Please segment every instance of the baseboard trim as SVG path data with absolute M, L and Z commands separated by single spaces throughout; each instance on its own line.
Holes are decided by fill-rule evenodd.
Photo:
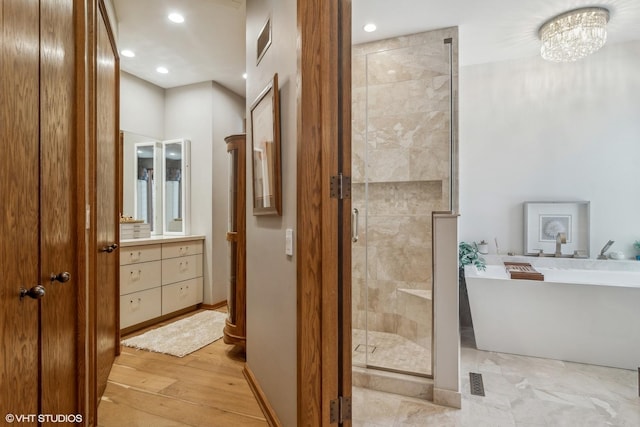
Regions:
M 120 338 L 137 331 L 159 323 L 188 313 L 197 311 L 200 305 L 193 305 L 177 311 L 164 315 L 127 327 L 120 330 Z
M 215 310 L 226 306 L 228 301 L 224 300 L 217 303 L 211 304 L 200 304 L 200 308 L 208 310 Z
M 461 409 L 462 399 L 462 395 L 460 392 L 444 389 L 434 388 L 433 393 L 433 403 L 438 405 L 445 406 L 453 408 Z
M 264 415 L 269 426 L 274 427 L 282 427 L 282 425 L 257 381 L 253 373 L 247 364 L 244 364 L 243 373 Z

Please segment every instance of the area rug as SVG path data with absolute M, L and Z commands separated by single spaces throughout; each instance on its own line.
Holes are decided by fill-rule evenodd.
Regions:
M 183 357 L 223 337 L 223 330 L 227 314 L 217 311 L 207 310 L 177 321 L 162 327 L 148 331 L 143 334 L 130 338 L 121 341 L 122 345 L 139 349 L 168 354 L 179 357 Z

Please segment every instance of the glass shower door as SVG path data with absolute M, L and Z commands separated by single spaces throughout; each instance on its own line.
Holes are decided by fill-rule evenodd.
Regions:
M 452 114 L 451 65 L 449 48 L 437 31 L 397 39 L 400 43 L 388 43 L 395 48 L 381 49 L 381 42 L 373 43 L 369 52 L 366 44 L 354 49 L 353 70 L 352 205 L 358 211 L 359 237 L 352 247 L 353 317 L 353 365 L 425 376 L 432 375 L 432 261 L 431 212 L 451 209 L 451 120 Z

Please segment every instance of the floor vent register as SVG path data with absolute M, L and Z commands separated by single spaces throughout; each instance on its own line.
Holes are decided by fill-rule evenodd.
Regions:
M 482 374 L 470 372 L 469 374 L 470 378 L 470 391 L 472 395 L 481 396 L 485 396 L 484 386 L 483 383 Z

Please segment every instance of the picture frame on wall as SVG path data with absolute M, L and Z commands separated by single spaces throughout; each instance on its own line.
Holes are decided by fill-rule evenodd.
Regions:
M 256 99 L 250 108 L 252 154 L 253 215 L 282 215 L 281 163 L 280 128 L 280 112 L 278 82 L 277 72 L 272 79 Z
M 556 238 L 560 232 L 564 238 L 561 248 L 563 255 L 572 256 L 589 257 L 590 213 L 590 202 L 586 201 L 568 202 L 553 202 L 524 202 L 524 254 L 530 255 L 539 254 L 554 254 L 556 250 Z

